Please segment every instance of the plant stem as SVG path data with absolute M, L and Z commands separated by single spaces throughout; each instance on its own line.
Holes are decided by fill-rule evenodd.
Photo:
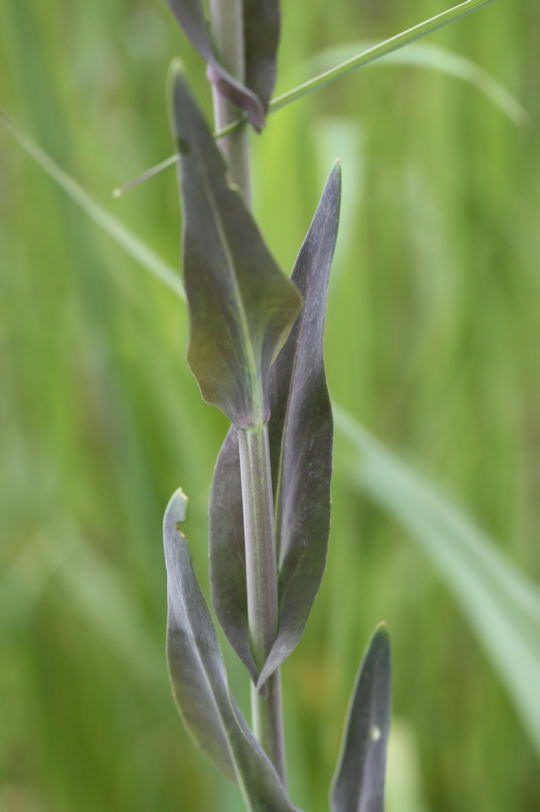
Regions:
M 276 637 L 278 618 L 277 568 L 272 488 L 267 426 L 262 424 L 256 428 L 238 431 L 244 525 L 249 630 L 255 660 L 261 668 Z M 251 685 L 252 724 L 255 736 L 285 783 L 284 749 L 280 673 L 270 676 L 261 694 Z M 210 0 L 211 26 L 214 39 L 222 64 L 236 79 L 244 80 L 243 0 Z M 247 205 L 251 206 L 251 188 L 247 128 L 242 128 L 219 140 L 219 145 L 227 162 L 232 180 L 239 188 Z M 239 110 L 213 88 L 215 128 L 221 130 L 239 117 Z
M 246 562 L 248 618 L 253 655 L 258 666 L 262 667 L 276 636 L 278 619 L 277 569 L 276 558 L 274 517 L 267 425 L 251 429 L 239 429 L 238 436 L 242 489 Z M 282 721 L 280 676 L 278 672 L 268 680 L 262 694 L 252 686 L 252 718 L 254 733 L 281 776 L 285 781 L 284 751 Z
M 320 89 L 353 71 L 362 68 L 383 57 L 490 4 L 494 0 L 466 0 L 466 1 L 368 48 L 355 57 L 347 60 L 270 101 L 268 113 L 273 113 L 307 95 Z M 227 107 L 227 116 L 216 113 L 215 137 L 224 153 L 229 154 L 226 150 L 234 152 L 232 168 L 237 164 L 235 181 L 243 191 L 245 199 L 249 202 L 249 166 L 247 162 L 247 142 L 232 137 L 247 130 L 247 119 L 234 107 L 223 100 L 224 111 Z M 175 154 L 130 180 L 113 191 L 113 196 L 118 196 L 128 189 L 176 164 L 179 156 Z M 221 104 L 222 100 L 214 95 L 214 104 Z M 242 160 L 236 154 L 236 149 L 243 156 Z M 215 5 L 220 0 L 211 0 Z M 235 113 L 229 117 L 230 109 Z
M 221 63 L 232 76 L 243 82 L 244 75 L 243 0 L 210 0 L 211 27 L 214 40 Z M 247 128 L 241 128 L 231 133 L 225 138 L 220 140 L 220 147 L 227 163 L 232 179 L 239 189 L 246 203 L 250 206 L 251 198 L 251 191 Z M 215 126 L 219 131 L 238 119 L 239 109 L 225 98 L 214 86 L 212 89 Z

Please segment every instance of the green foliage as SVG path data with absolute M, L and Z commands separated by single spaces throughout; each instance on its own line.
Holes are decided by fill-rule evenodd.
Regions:
M 436 71 L 448 76 L 462 80 L 474 87 L 513 122 L 517 125 L 526 125 L 529 120 L 528 114 L 519 100 L 488 72 L 475 62 L 452 50 L 425 42 L 413 42 L 406 47 L 395 50 L 382 57 L 375 64 L 376 68 L 384 65 L 402 67 L 424 68 Z M 377 46 L 374 42 L 356 42 L 329 49 L 318 54 L 313 61 L 312 68 L 314 72 L 327 69 L 339 62 L 346 62 L 354 58 L 358 54 Z
M 540 682 L 540 586 L 518 570 L 497 550 L 497 545 L 476 528 L 458 509 L 450 504 L 427 482 L 387 450 L 345 413 L 338 411 L 336 420 L 358 456 L 351 464 L 352 476 L 362 490 L 384 509 L 394 515 L 427 554 L 457 599 L 512 697 L 523 724 L 540 756 L 540 708 L 536 700 L 537 687 Z
M 223 429 L 218 413 L 201 413 L 198 395 L 182 367 L 177 304 L 81 218 L 2 136 L 5 184 L 2 244 L 3 417 L 7 426 L 2 463 L 3 610 L 2 695 L 8 696 L 1 733 L 2 803 L 18 808 L 148 810 L 204 807 L 237 810 L 237 801 L 193 753 L 174 719 L 159 660 L 162 578 L 159 557 L 147 541 L 155 531 L 171 480 L 192 483 L 191 546 L 196 560 L 204 561 L 204 504 L 209 472 Z M 281 265 L 289 265 L 314 204 L 323 167 L 339 152 L 357 181 L 345 185 L 346 216 L 331 297 L 327 359 L 334 396 L 395 447 L 405 448 L 464 501 L 515 562 L 536 575 L 536 439 L 538 312 L 536 217 L 538 150 L 534 65 L 536 5 L 499 2 L 482 18 L 459 26 L 439 40 L 473 58 L 514 89 L 531 113 L 531 127 L 519 134 L 463 86 L 415 71 L 352 77 L 339 87 L 340 118 L 336 118 L 336 90 L 285 111 L 256 145 L 256 206 Z M 334 730 L 336 711 L 356 664 L 358 644 L 378 615 L 391 622 L 396 650 L 396 753 L 408 776 L 390 767 L 389 809 L 537 810 L 537 765 L 514 711 L 431 566 L 404 541 L 400 528 L 360 500 L 337 453 L 331 564 L 300 655 L 288 665 L 289 752 L 296 788 L 312 810 L 322 809 L 335 743 L 332 732 L 315 744 L 315 719 Z M 102 7 L 74 6 L 60 23 L 46 3 L 29 6 L 10 0 L 1 7 L 3 103 L 36 139 L 98 195 L 168 151 L 168 135 L 156 82 L 179 43 L 158 7 L 141 10 L 119 0 Z M 293 72 L 310 75 L 306 59 L 323 46 L 359 36 L 375 39 L 433 12 L 433 4 L 417 1 L 382 18 L 353 4 L 313 11 L 288 6 L 281 65 L 284 88 Z M 172 179 L 163 178 L 119 204 L 118 217 L 170 259 L 177 255 L 170 228 L 175 192 Z M 418 636 L 429 649 L 430 658 L 410 657 Z M 355 628 L 342 624 L 343 613 L 356 617 Z M 290 190 L 287 211 L 279 204 L 285 187 Z
M 254 738 L 228 687 L 224 664 L 209 613 L 194 572 L 186 540 L 179 526 L 184 522 L 187 500 L 182 492 L 176 491 L 170 499 L 164 518 L 164 544 L 168 586 L 167 653 L 174 696 L 185 721 L 195 739 L 227 776 L 237 781 L 248 809 L 253 812 L 294 812 L 295 808 L 287 799 L 278 775 Z
M 249 639 L 242 503 L 238 445 L 234 430 L 230 430 L 220 451 L 214 473 L 209 509 L 210 565 L 214 607 L 230 642 L 256 681 L 259 689 L 296 647 L 304 630 L 312 603 L 319 588 L 326 560 L 330 510 L 330 488 L 333 424 L 323 362 L 323 334 L 328 283 L 337 234 L 341 189 L 340 165 L 332 170 L 310 228 L 297 258 L 291 278 L 300 290 L 304 304 L 300 315 L 271 372 L 269 386 L 270 396 L 269 442 L 275 509 L 278 558 L 279 604 L 278 632 L 262 669 L 257 668 L 250 649 Z
M 376 630 L 371 640 L 362 663 L 349 709 L 341 753 L 332 787 L 331 806 L 333 812 L 383 812 L 386 764 L 386 749 L 390 726 L 391 684 L 391 665 L 390 644 L 386 628 L 381 625 Z
M 225 65 L 216 50 L 206 18 L 203 0 L 168 0 L 170 8 L 176 16 L 185 33 L 208 64 L 207 75 L 211 82 L 232 102 L 245 111 L 254 127 L 260 131 L 263 127 L 269 101 L 275 84 L 277 52 L 279 38 L 280 18 L 279 0 L 267 0 L 262 4 L 256 0 L 247 0 L 243 3 L 244 79 L 240 83 L 231 73 L 231 65 Z M 232 8 L 230 5 L 223 16 L 229 26 L 235 26 Z
M 279 667 L 299 642 L 324 569 L 329 525 L 332 437 L 332 416 L 323 363 L 323 335 L 329 274 L 337 236 L 341 190 L 340 168 L 334 168 L 290 280 L 285 279 L 275 264 L 243 199 L 250 182 L 243 155 L 240 166 L 227 144 L 223 158 L 181 75 L 173 80 L 174 131 L 180 155 L 180 186 L 184 211 L 183 268 L 190 323 L 188 359 L 205 399 L 229 415 L 236 442 L 227 438 L 216 467 L 210 504 L 213 599 L 221 622 L 252 676 L 259 676 L 252 691 L 251 741 L 246 723 L 237 731 L 223 682 L 225 674 L 211 622 L 174 520 L 182 501 L 176 493 L 164 516 L 165 554 L 168 577 L 168 658 L 176 697 L 186 722 L 203 748 L 230 773 L 240 751 L 243 769 L 236 769 L 248 808 L 276 809 L 284 807 L 286 771 Z M 260 768 L 264 752 L 276 769 L 275 780 Z M 226 28 L 235 22 L 218 12 L 215 21 Z M 220 101 L 214 112 L 221 117 L 224 108 Z M 231 452 L 232 465 L 222 457 Z
M 259 425 L 268 419 L 267 381 L 269 368 L 280 350 L 300 309 L 301 299 L 295 287 L 281 272 L 267 248 L 238 191 L 232 187 L 224 162 L 208 128 L 192 100 L 184 80 L 177 76 L 174 85 L 174 128 L 180 151 L 181 183 L 184 215 L 183 254 L 183 271 L 190 315 L 190 337 L 187 360 L 199 383 L 204 398 L 224 411 L 236 426 L 245 428 Z

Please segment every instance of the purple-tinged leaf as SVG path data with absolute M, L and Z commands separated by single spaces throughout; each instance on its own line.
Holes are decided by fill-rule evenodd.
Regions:
M 269 427 L 273 482 L 276 505 L 276 526 L 280 552 L 279 596 L 280 606 L 278 636 L 258 681 L 259 689 L 299 642 L 325 566 L 329 522 L 332 439 L 332 417 L 323 364 L 323 334 L 328 280 L 337 232 L 341 186 L 340 169 L 337 165 L 330 175 L 313 221 L 296 262 L 292 277 L 305 298 L 303 310 L 270 374 L 270 415 Z M 210 499 L 210 567 L 214 607 L 229 641 L 254 678 L 257 672 L 249 644 L 245 574 L 242 503 L 236 431 L 232 427 L 223 443 L 216 466 Z
M 248 809 L 258 812 L 298 812 L 289 800 L 277 772 L 254 738 L 230 692 L 224 664 L 208 609 L 195 575 L 186 541 L 179 528 L 185 517 L 187 499 L 179 489 L 173 495 L 167 507 L 164 518 L 164 548 L 167 576 L 168 609 L 167 626 L 167 656 L 174 698 L 187 727 L 195 740 L 225 774 L 239 785 Z
M 252 217 L 237 190 L 229 183 L 223 159 L 205 122 L 194 102 L 182 77 L 177 76 L 174 85 L 174 124 L 180 155 L 180 171 L 184 218 L 183 262 L 184 278 L 190 318 L 190 333 L 188 360 L 205 400 L 222 409 L 236 426 L 245 428 L 266 422 L 269 413 L 267 383 L 269 369 L 285 341 L 301 307 L 301 298 L 294 284 L 284 276 L 271 255 Z
M 381 624 L 376 630 L 371 640 L 362 664 L 349 710 L 341 754 L 331 790 L 331 812 L 384 812 L 384 792 L 387 742 L 390 725 L 391 687 L 391 661 L 389 637 L 385 626 Z
M 233 77 L 220 63 L 217 58 L 201 0 L 168 0 L 169 5 L 188 38 L 206 62 L 208 79 L 234 104 L 245 111 L 252 126 L 259 132 L 264 125 L 265 115 L 265 109 L 260 99 L 246 86 Z
M 246 573 L 240 469 L 237 433 L 233 425 L 228 432 L 220 450 L 214 472 L 209 505 L 209 539 L 210 573 L 213 606 L 230 643 L 248 670 L 254 682 L 258 680 L 259 672 L 251 651 L 247 610 Z
M 245 82 L 241 82 L 234 78 L 220 61 L 214 47 L 201 0 L 168 0 L 171 9 L 189 39 L 207 63 L 208 67 L 207 75 L 210 80 L 226 98 L 245 111 L 249 120 L 256 130 L 260 131 L 264 125 L 268 104 L 275 82 L 276 64 L 280 25 L 279 0 L 244 0 L 244 11 Z
M 341 192 L 341 168 L 337 163 L 329 177 L 310 228 L 298 256 L 292 276 L 304 300 L 303 310 L 271 372 L 270 393 L 271 415 L 269 436 L 276 516 L 276 537 L 279 554 L 279 626 L 277 638 L 264 666 L 259 681 L 259 688 L 291 653 L 299 642 L 320 584 L 326 561 L 330 514 L 330 488 L 332 467 L 333 421 L 324 368 L 323 341 L 328 282 L 338 232 Z
M 244 0 L 244 34 L 245 56 L 245 78 L 246 84 L 255 94 L 259 98 L 266 113 L 276 80 L 276 66 L 280 32 L 280 5 L 279 0 Z
M 235 772 L 219 708 L 228 705 L 228 696 L 223 665 L 211 621 L 195 577 L 186 543 L 179 528 L 180 523 L 184 520 L 187 501 L 181 491 L 176 491 L 169 502 L 164 519 L 164 548 L 167 573 L 168 611 L 167 628 L 167 655 L 174 697 L 186 725 L 199 745 L 228 778 L 235 780 Z

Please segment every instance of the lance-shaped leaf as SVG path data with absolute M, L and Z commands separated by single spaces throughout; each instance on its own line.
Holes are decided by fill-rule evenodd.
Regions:
M 268 416 L 268 371 L 288 335 L 301 307 L 301 298 L 294 284 L 284 276 L 271 255 L 252 217 L 238 192 L 230 184 L 223 159 L 205 122 L 194 102 L 182 77 L 177 75 L 174 84 L 174 125 L 180 153 L 180 171 L 184 218 L 183 262 L 185 286 L 190 316 L 190 331 L 188 361 L 197 379 L 204 398 L 224 411 L 237 427 L 247 427 L 264 422 Z
M 330 516 L 330 489 L 332 465 L 333 419 L 324 368 L 323 339 L 329 276 L 337 238 L 341 193 L 341 169 L 338 162 L 331 172 L 312 223 L 298 256 L 292 276 L 305 301 L 303 312 L 271 372 L 270 397 L 272 417 L 269 427 L 270 452 L 276 510 L 276 530 L 280 564 L 279 579 L 279 629 L 277 638 L 261 674 L 259 685 L 289 656 L 300 640 L 325 568 Z
M 384 812 L 384 791 L 387 741 L 390 725 L 391 683 L 391 665 L 389 637 L 385 627 L 382 623 L 376 630 L 371 640 L 360 670 L 349 710 L 341 752 L 331 792 L 331 812 Z
M 243 25 L 245 64 L 245 78 L 243 82 L 233 77 L 220 60 L 216 52 L 205 16 L 202 0 L 169 0 L 169 6 L 189 39 L 208 64 L 208 78 L 230 102 L 244 110 L 249 120 L 256 130 L 260 131 L 263 127 L 268 105 L 275 83 L 277 51 L 279 42 L 280 24 L 279 0 L 244 0 L 243 9 Z
M 259 672 L 251 651 L 247 609 L 246 574 L 240 468 L 237 433 L 233 425 L 228 432 L 220 450 L 214 472 L 209 503 L 209 538 L 210 576 L 214 609 L 230 643 L 248 670 L 254 682 L 258 680 Z
M 167 656 L 174 698 L 189 730 L 196 741 L 222 771 L 239 785 L 248 809 L 254 812 L 295 812 L 296 808 L 288 799 L 284 788 L 274 768 L 257 743 L 230 693 L 224 664 L 207 606 L 196 579 L 186 541 L 179 528 L 185 517 L 187 500 L 181 490 L 177 490 L 171 498 L 164 515 L 164 548 L 167 576 L 168 609 L 167 626 Z
M 336 165 L 329 178 L 307 236 L 298 256 L 292 276 L 304 299 L 303 310 L 271 372 L 269 429 L 273 482 L 276 506 L 276 532 L 280 551 L 279 600 L 279 625 L 277 638 L 258 680 L 259 689 L 299 642 L 320 583 L 325 564 L 329 523 L 332 444 L 332 417 L 323 364 L 323 335 L 328 279 L 337 234 L 341 183 L 340 166 Z M 217 461 L 210 500 L 210 554 L 213 600 L 216 612 L 231 644 L 254 677 L 257 671 L 249 646 L 242 523 L 242 505 L 237 442 L 234 427 L 226 437 Z
M 280 34 L 280 5 L 279 0 L 243 0 L 244 16 L 245 77 L 246 84 L 259 98 L 266 114 L 271 96 L 275 86 L 277 54 Z

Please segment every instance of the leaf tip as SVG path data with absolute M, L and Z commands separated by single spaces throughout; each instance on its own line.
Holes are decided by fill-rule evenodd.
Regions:
M 188 154 L 190 150 L 190 142 L 193 138 L 192 130 L 200 115 L 188 85 L 182 61 L 178 59 L 173 59 L 169 66 L 168 81 L 171 126 L 180 156 Z
M 371 657 L 380 658 L 387 662 L 389 668 L 390 667 L 391 653 L 391 641 L 387 623 L 383 621 L 377 624 L 368 645 L 366 655 L 366 659 Z
M 378 637 L 386 640 L 390 643 L 390 636 L 388 626 L 385 621 L 382 621 L 377 624 L 373 634 L 373 638 Z
M 169 63 L 168 72 L 168 76 L 171 81 L 176 81 L 177 78 L 184 78 L 186 72 L 185 67 L 183 60 L 178 57 L 174 57 Z
M 187 510 L 188 498 L 181 487 L 178 487 L 172 495 L 168 503 L 165 513 L 165 521 L 168 526 L 173 527 L 180 533 L 178 525 L 185 521 Z
M 180 58 L 176 57 L 170 61 L 167 73 L 167 80 L 168 96 L 173 99 L 173 105 L 176 113 L 181 103 L 179 96 L 183 96 L 188 92 L 187 88 L 186 73 L 183 61 Z
M 333 182 L 336 186 L 339 193 L 341 192 L 342 176 L 342 162 L 341 158 L 337 158 L 334 163 L 330 172 L 328 184 Z

